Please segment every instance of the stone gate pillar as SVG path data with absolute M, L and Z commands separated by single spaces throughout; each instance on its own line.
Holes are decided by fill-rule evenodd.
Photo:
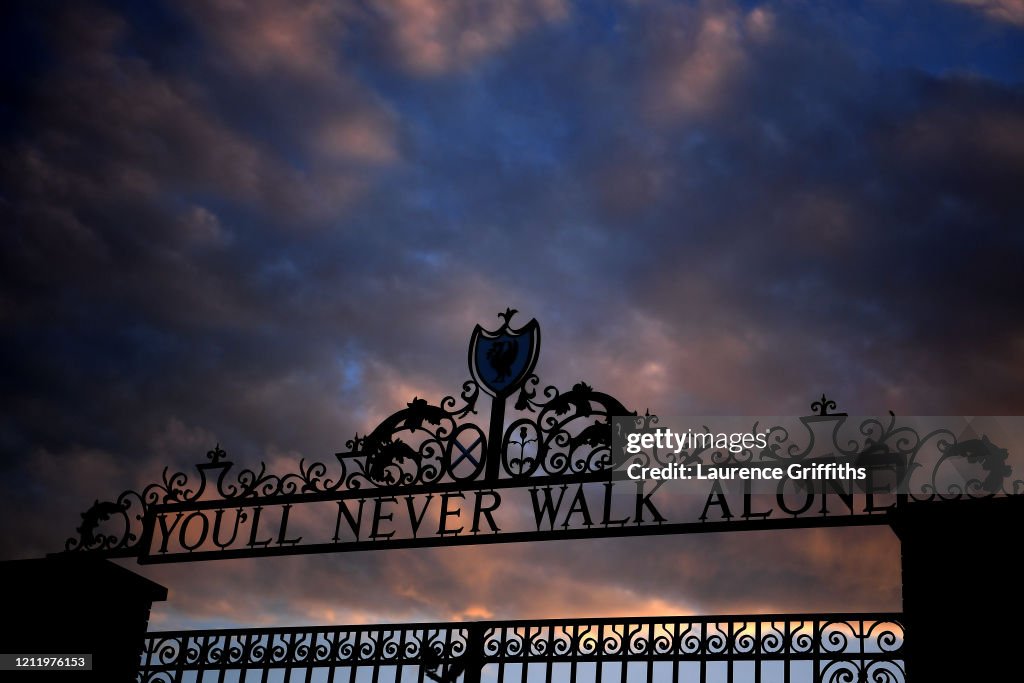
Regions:
M 890 511 L 891 525 L 901 542 L 903 597 L 906 635 L 907 681 L 977 681 L 1012 680 L 1019 676 L 1022 647 L 1020 619 L 1024 616 L 1024 567 L 1019 559 L 1024 541 L 1024 495 L 997 498 L 910 503 Z
M 110 561 L 81 555 L 70 555 L 0 562 L 0 589 L 4 606 L 0 611 L 0 629 L 5 635 L 1 651 L 5 653 L 40 654 L 93 654 L 92 672 L 63 672 L 57 673 L 29 672 L 13 678 L 10 672 L 0 673 L 0 680 L 41 680 L 50 676 L 71 682 L 91 680 L 121 683 L 135 680 L 152 603 L 167 599 L 167 589 Z

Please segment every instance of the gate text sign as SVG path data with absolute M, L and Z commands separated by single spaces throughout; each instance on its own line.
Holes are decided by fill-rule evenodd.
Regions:
M 155 507 L 145 524 L 149 540 L 140 561 L 152 562 L 318 552 L 563 539 L 721 530 L 727 528 L 769 528 L 828 523 L 859 524 L 885 523 L 881 514 L 895 505 L 895 495 L 855 494 L 839 490 L 780 491 L 776 496 L 750 494 L 747 486 L 729 491 L 721 480 L 711 482 L 707 495 L 700 501 L 673 495 L 663 482 L 608 481 L 604 482 L 497 487 L 406 494 L 348 497 L 337 500 L 279 503 L 264 501 L 228 506 L 224 504 Z

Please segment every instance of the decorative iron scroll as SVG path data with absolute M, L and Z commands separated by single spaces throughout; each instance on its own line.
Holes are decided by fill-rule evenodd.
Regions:
M 201 558 L 384 547 L 400 547 L 649 533 L 641 524 L 644 511 L 666 533 L 723 529 L 723 524 L 666 524 L 647 496 L 637 496 L 636 513 L 628 524 L 609 518 L 610 488 L 604 503 L 604 528 L 592 528 L 590 511 L 580 517 L 587 529 L 569 529 L 569 514 L 563 528 L 542 529 L 539 513 L 535 532 L 498 534 L 498 524 L 490 520 L 492 535 L 464 537 L 454 538 L 442 529 L 437 538 L 382 542 L 383 533 L 343 547 L 325 542 L 311 548 L 292 547 L 285 531 L 290 507 L 306 502 L 422 496 L 421 519 L 432 494 L 458 496 L 458 491 L 477 494 L 477 518 L 484 504 L 501 501 L 494 491 L 522 487 L 557 487 L 609 481 L 614 464 L 612 456 L 612 417 L 630 416 L 643 427 L 657 422 L 658 417 L 630 411 L 615 398 L 580 381 L 563 393 L 552 385 L 540 390 L 540 378 L 531 372 L 539 355 L 540 332 L 535 320 L 520 328 L 511 327 L 514 310 L 505 310 L 498 330 L 475 330 L 468 358 L 474 380 L 466 380 L 458 396 L 447 396 L 435 405 L 418 396 L 363 436 L 355 435 L 331 463 L 300 460 L 296 472 L 270 473 L 262 462 L 257 468 L 238 467 L 217 444 L 191 474 L 165 468 L 161 480 L 139 490 L 126 490 L 113 501 L 98 501 L 83 513 L 77 536 L 67 539 L 65 552 L 89 551 L 109 556 L 150 556 L 149 561 L 174 561 L 169 556 L 153 559 L 149 548 L 155 529 L 167 533 L 171 522 L 158 515 L 208 509 L 210 515 L 193 523 L 214 538 L 229 509 L 235 509 L 235 532 L 243 520 L 254 527 L 248 551 L 218 553 L 187 545 L 184 520 L 180 539 L 188 557 Z M 895 467 L 910 477 L 925 478 L 905 501 L 958 499 L 1024 492 L 1024 481 L 1011 479 L 1005 452 L 984 437 L 962 440 L 950 429 L 936 429 L 923 433 L 899 424 L 892 413 L 887 419 L 869 418 L 857 425 L 857 439 L 840 437 L 840 429 L 851 417 L 835 411 L 836 403 L 824 395 L 810 406 L 814 414 L 800 419 L 805 435 L 792 434 L 781 425 L 768 431 L 769 447 L 757 452 L 748 449 L 738 454 L 712 449 L 675 455 L 718 465 L 757 462 L 800 462 L 807 458 L 824 425 L 832 451 Z M 270 550 L 257 541 L 255 527 L 263 505 L 283 506 L 279 540 Z M 941 473 L 957 460 L 981 464 L 985 475 L 959 484 L 946 484 Z M 749 513 L 743 523 L 754 528 L 791 525 L 801 519 L 752 519 Z M 482 392 L 490 395 L 490 419 L 485 427 L 475 421 Z M 938 457 L 924 463 L 919 455 L 927 449 Z M 377 505 L 374 524 L 387 517 Z M 827 524 L 846 523 L 832 513 Z M 849 523 L 881 523 L 848 517 Z
M 802 614 L 519 621 L 162 632 L 148 634 L 139 679 L 142 683 L 175 682 L 195 671 L 196 680 L 205 680 L 203 672 L 238 671 L 239 680 L 253 680 L 250 672 L 283 671 L 284 680 L 353 680 L 366 680 L 423 681 L 479 680 L 481 666 L 498 680 L 602 680 L 689 680 L 799 680 L 841 683 L 866 680 L 893 683 L 905 681 L 904 631 L 900 614 L 876 614 Z
M 571 477 L 604 472 L 610 465 L 611 417 L 634 414 L 613 397 L 580 382 L 565 393 L 550 385 L 538 393 L 540 378 L 534 374 L 524 374 L 502 388 L 505 395 L 492 399 L 492 428 L 487 431 L 466 418 L 476 414 L 481 386 L 474 380 L 466 380 L 458 397 L 446 396 L 436 405 L 417 397 L 362 436 L 357 435 L 346 442 L 347 451 L 336 453 L 336 463 L 300 460 L 297 473 L 273 474 L 261 462 L 258 469 L 237 468 L 219 444 L 206 453 L 206 462 L 197 463 L 195 476 L 165 468 L 161 479 L 139 491 L 127 489 L 113 501 L 97 501 L 83 514 L 77 537 L 67 539 L 65 551 L 101 551 L 114 556 L 134 556 L 143 533 L 141 523 L 151 507 L 216 499 L 229 503 L 301 495 L 320 495 L 370 489 L 380 490 L 426 488 L 436 485 L 521 480 L 537 477 Z M 494 414 L 504 416 L 506 398 L 516 394 L 512 423 L 506 427 L 502 418 L 495 427 Z M 515 331 L 509 326 L 514 311 L 506 310 L 502 327 L 488 335 L 494 339 Z M 487 459 L 501 464 L 485 473 Z M 470 348 L 470 364 L 474 364 L 474 347 Z M 539 331 L 534 339 L 539 348 Z

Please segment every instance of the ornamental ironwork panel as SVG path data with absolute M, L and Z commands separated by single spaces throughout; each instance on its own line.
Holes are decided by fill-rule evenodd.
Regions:
M 148 635 L 138 680 L 144 683 L 191 681 L 396 681 L 598 681 L 769 681 L 841 683 L 866 680 L 884 683 L 905 681 L 904 634 L 900 614 L 805 614 L 513 621 L 158 632 Z
M 721 487 L 709 489 L 702 509 L 688 517 L 672 516 L 660 502 L 666 490 L 616 478 L 613 429 L 620 417 L 642 430 L 655 427 L 659 417 L 630 410 L 617 399 L 581 381 L 565 391 L 542 385 L 534 371 L 540 351 L 540 329 L 534 319 L 519 328 L 511 324 L 516 311 L 507 309 L 497 330 L 475 329 L 467 357 L 471 375 L 458 394 L 432 403 L 418 396 L 365 434 L 353 436 L 331 462 L 299 460 L 296 471 L 281 473 L 236 464 L 218 443 L 191 472 L 164 470 L 161 480 L 93 505 L 83 513 L 75 535 L 67 540 L 65 550 L 159 562 L 373 549 L 748 529 L 887 523 L 886 513 L 898 504 L 1024 493 L 1024 481 L 1013 478 L 1006 453 L 985 434 L 968 434 L 946 428 L 920 429 L 900 423 L 896 416 L 855 418 L 837 411 L 836 402 L 823 395 L 811 404 L 812 413 L 791 424 L 766 427 L 764 447 L 733 450 L 717 447 L 642 453 L 650 466 L 684 462 L 719 466 L 753 464 L 764 465 L 811 462 L 822 447 L 834 457 L 854 458 L 872 468 L 897 471 L 915 485 L 881 503 L 873 490 L 831 496 L 808 489 L 800 505 L 788 505 L 782 490 L 769 502 L 774 509 L 756 509 L 749 494 L 730 501 Z M 964 465 L 975 468 L 955 482 L 944 475 Z M 531 511 L 526 517 L 502 518 L 507 508 Z M 310 518 L 332 520 L 321 528 L 301 527 Z M 483 401 L 489 401 L 487 420 L 477 420 Z M 440 523 L 428 529 L 423 520 L 438 518 Z

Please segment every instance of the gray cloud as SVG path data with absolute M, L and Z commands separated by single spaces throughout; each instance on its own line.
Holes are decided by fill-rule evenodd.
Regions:
M 313 1 L 298 7 L 263 2 L 240 14 L 226 2 L 151 9 L 72 8 L 45 26 L 31 80 L 12 107 L 20 124 L 4 137 L 0 174 L 0 359 L 5 380 L 0 415 L 3 556 L 33 556 L 59 548 L 93 499 L 153 480 L 165 464 L 188 468 L 219 440 L 239 462 L 324 459 L 416 395 L 435 400 L 461 386 L 469 331 L 510 304 L 545 327 L 541 378 L 564 387 L 583 378 L 634 407 L 670 413 L 801 413 L 825 389 L 851 412 L 1007 414 L 1021 411 L 1020 240 L 1024 110 L 1019 80 L 890 64 L 871 39 L 870 18 L 782 5 L 640 3 L 588 12 L 562 3 L 522 2 L 485 13 L 443 3 L 379 7 Z M 172 588 L 172 600 L 155 615 L 162 625 L 217 622 L 259 623 L 683 611 L 899 609 L 898 549 L 887 531 L 852 529 L 682 538 L 368 554 L 142 569 Z

